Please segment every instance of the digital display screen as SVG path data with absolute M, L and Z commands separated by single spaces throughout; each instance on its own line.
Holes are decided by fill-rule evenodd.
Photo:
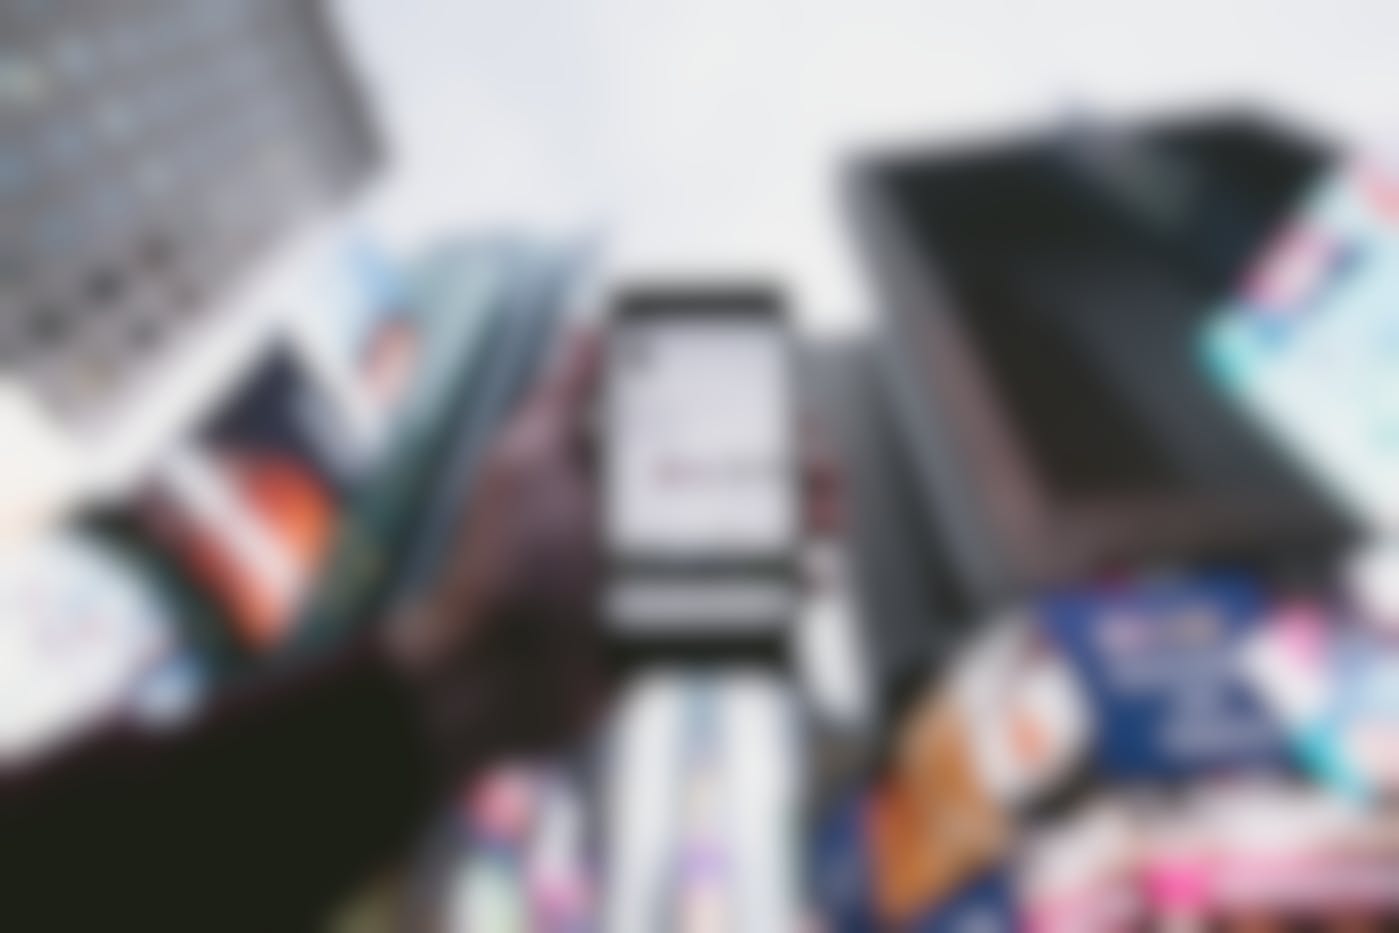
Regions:
M 785 335 L 779 322 L 724 314 L 709 318 L 698 312 L 692 316 L 626 322 L 612 340 L 608 402 L 609 465 L 606 494 L 608 539 L 615 553 L 646 558 L 744 558 L 769 556 L 789 549 L 796 539 L 791 428 L 791 400 Z
M 1358 161 L 1339 169 L 1319 185 L 1261 258 L 1239 293 L 1211 319 L 1203 339 L 1209 373 L 1354 515 L 1373 528 L 1391 531 L 1399 527 L 1399 176 L 1392 165 Z

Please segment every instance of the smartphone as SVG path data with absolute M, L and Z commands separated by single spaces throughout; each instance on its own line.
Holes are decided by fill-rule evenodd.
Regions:
M 603 533 L 608 566 L 603 609 L 610 634 L 627 641 L 715 646 L 728 643 L 779 643 L 797 607 L 796 562 L 800 533 L 791 338 L 782 300 L 775 290 L 761 286 L 703 287 L 633 287 L 621 292 L 613 304 L 605 351 L 603 474 Z

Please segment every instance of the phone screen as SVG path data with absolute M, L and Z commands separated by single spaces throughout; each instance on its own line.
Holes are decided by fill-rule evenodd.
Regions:
M 728 304 L 718 295 L 712 304 L 692 296 L 668 307 L 663 296 L 625 309 L 609 340 L 604 525 L 613 573 L 606 600 L 613 628 L 653 635 L 752 636 L 784 624 L 790 615 L 795 592 L 788 575 L 798 540 L 788 336 L 775 305 L 754 300 Z
M 624 323 L 613 341 L 609 400 L 610 458 L 607 525 L 611 547 L 620 555 L 644 559 L 728 559 L 763 558 L 787 552 L 795 541 L 790 424 L 790 392 L 785 335 L 779 323 L 759 316 L 721 316 L 711 320 L 697 314 Z

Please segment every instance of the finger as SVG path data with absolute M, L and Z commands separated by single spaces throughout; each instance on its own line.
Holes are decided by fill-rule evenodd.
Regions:
M 593 462 L 593 407 L 600 378 L 603 355 L 601 343 L 592 332 L 578 332 L 568 337 L 531 398 L 528 409 L 533 419 L 549 437 L 587 470 Z
M 802 454 L 800 495 L 805 530 L 810 534 L 823 537 L 836 536 L 845 529 L 846 489 L 841 465 L 832 454 L 831 438 L 822 423 L 808 413 L 803 413 L 800 419 L 799 437 Z
M 535 403 L 564 422 L 580 421 L 592 402 L 598 381 L 602 363 L 601 343 L 595 332 L 579 331 L 569 336 L 544 377 L 535 398 Z
M 845 528 L 845 496 L 844 479 L 838 464 L 828 457 L 818 455 L 806 458 L 802 470 L 802 502 L 805 525 L 808 532 L 818 536 L 835 536 Z

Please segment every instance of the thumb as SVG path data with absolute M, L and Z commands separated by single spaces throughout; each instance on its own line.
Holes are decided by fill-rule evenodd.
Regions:
M 582 433 L 588 412 L 595 398 L 602 365 L 602 346 L 596 332 L 582 331 L 570 335 L 552 362 L 528 404 L 536 415 L 548 418 L 564 433 Z

